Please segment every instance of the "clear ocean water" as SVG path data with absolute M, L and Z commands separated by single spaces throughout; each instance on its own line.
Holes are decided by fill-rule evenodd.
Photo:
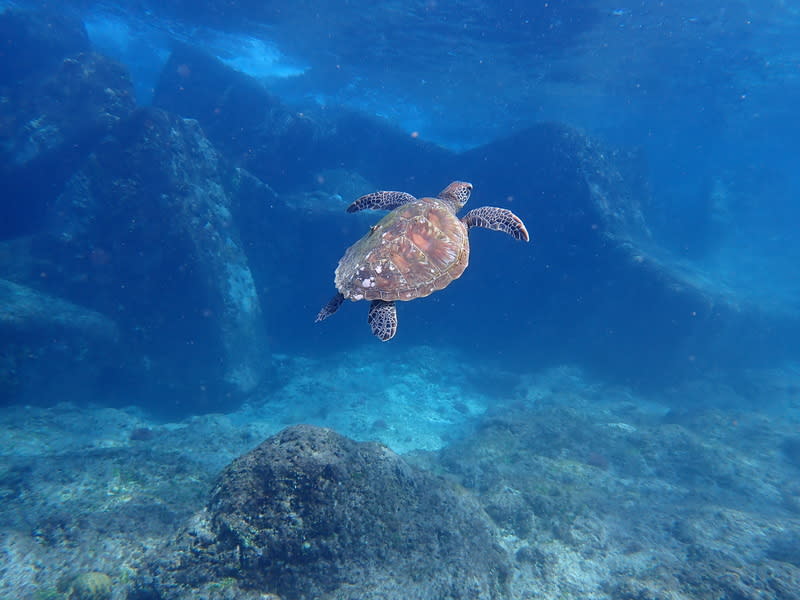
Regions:
M 0 597 L 9 599 L 350 598 L 800 599 L 800 171 L 800 6 L 788 1 L 411 1 L 81 0 L 0 3 Z M 239 458 L 258 446 L 295 448 L 278 433 L 301 423 L 333 431 L 357 442 L 378 442 L 456 498 L 441 511 L 478 515 L 499 558 L 491 565 L 436 545 L 430 574 L 412 557 L 430 554 L 425 527 L 446 527 L 455 540 L 479 538 L 421 505 L 406 516 L 404 550 L 381 529 L 363 531 L 352 548 L 344 541 L 353 523 L 387 519 L 383 499 L 433 484 L 411 484 L 400 493 L 367 468 L 351 486 L 356 513 L 325 512 L 330 531 L 307 516 L 323 499 L 264 497 L 259 519 L 275 506 L 293 506 L 269 545 L 249 529 L 255 554 L 231 567 L 219 499 Z M 397 335 L 381 342 L 367 323 L 373 287 L 396 309 Z M 155 567 L 183 548 L 185 531 L 202 540 L 207 566 Z M 486 205 L 523 220 L 530 242 L 468 212 Z M 426 197 L 412 231 L 381 218 Z M 459 212 L 440 193 L 453 180 L 472 184 L 471 198 Z M 348 212 L 352 202 L 378 190 L 410 193 L 378 196 L 377 206 Z M 315 323 L 320 308 L 340 291 L 347 298 L 334 316 Z M 299 462 L 289 470 L 318 491 L 328 488 L 303 470 Z M 430 258 L 457 253 L 465 272 Z M 358 260 L 344 252 L 364 235 L 366 250 Z M 402 272 L 403 290 L 383 276 L 389 268 Z M 334 279 L 337 269 L 356 268 L 352 280 Z M 436 270 L 442 289 L 423 291 Z M 307 441 L 308 456 L 329 455 Z M 396 234 L 408 243 L 387 249 Z M 432 218 L 431 203 L 447 216 Z

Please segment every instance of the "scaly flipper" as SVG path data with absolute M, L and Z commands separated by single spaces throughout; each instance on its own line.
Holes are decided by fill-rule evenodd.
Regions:
M 392 191 L 379 191 L 362 196 L 349 205 L 347 209 L 348 214 L 367 209 L 386 210 L 391 210 L 409 202 L 413 202 L 417 199 L 410 194 L 404 192 Z
M 505 232 L 518 240 L 529 241 L 529 235 L 521 219 L 509 210 L 496 207 L 486 206 L 469 211 L 461 220 L 468 228 L 475 227 L 481 227 L 493 230 Z
M 333 314 L 339 309 L 342 304 L 344 300 L 344 296 L 340 293 L 338 293 L 320 310 L 316 318 L 315 322 L 319 322 L 326 319 Z
M 397 318 L 395 302 L 390 302 L 379 300 L 375 300 L 371 302 L 368 318 L 368 322 L 374 335 L 382 341 L 388 341 L 395 335 L 397 328 Z

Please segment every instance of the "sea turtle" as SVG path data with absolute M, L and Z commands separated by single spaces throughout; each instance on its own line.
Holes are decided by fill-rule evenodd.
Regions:
M 470 211 L 459 220 L 457 213 L 469 199 L 473 186 L 468 182 L 454 181 L 434 198 L 426 197 L 418 199 L 406 192 L 380 191 L 359 197 L 346 210 L 351 213 L 366 209 L 392 210 L 346 251 L 335 272 L 335 282 L 338 292 L 318 313 L 316 321 L 322 321 L 337 311 L 345 299 L 371 301 L 368 318 L 373 334 L 383 341 L 387 341 L 395 335 L 397 327 L 396 301 L 405 301 L 427 296 L 444 288 L 463 273 L 468 264 L 469 254 L 468 229 L 476 226 L 505 232 L 518 240 L 529 241 L 529 235 L 522 221 L 509 210 L 495 207 L 481 207 Z

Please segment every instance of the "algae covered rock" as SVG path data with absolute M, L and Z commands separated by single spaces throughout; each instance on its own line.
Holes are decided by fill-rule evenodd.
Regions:
M 198 514 L 184 533 L 150 565 L 143 580 L 148 592 L 133 597 L 167 599 L 189 598 L 216 588 L 221 580 L 246 593 L 276 593 L 283 599 L 348 597 L 367 599 L 415 598 L 490 599 L 503 597 L 510 568 L 507 557 L 496 541 L 493 525 L 473 497 L 432 475 L 414 467 L 379 443 L 357 443 L 330 430 L 309 426 L 297 426 L 286 429 L 233 462 L 222 472 L 206 510 Z
M 63 11 L 29 11 L 10 8 L 0 12 L 0 37 L 3 41 L 2 54 L 7 58 L 0 63 L 0 86 L 10 85 L 27 78 L 35 78 L 58 64 L 60 60 L 70 55 L 89 51 L 90 45 L 89 38 L 84 25 L 78 18 Z
M 86 572 L 77 575 L 63 582 L 59 586 L 59 590 L 63 592 L 68 600 L 110 600 L 112 592 L 112 582 L 109 576 L 100 572 Z
M 49 277 L 50 285 L 60 285 L 70 297 L 105 314 L 125 314 L 120 324 L 130 349 L 149 357 L 148 375 L 137 378 L 171 382 L 149 393 L 164 393 L 171 398 L 181 388 L 194 395 L 193 406 L 252 391 L 262 376 L 266 348 L 260 300 L 231 209 L 233 200 L 223 185 L 223 161 L 195 121 L 178 118 L 157 109 L 145 108 L 134 111 L 88 158 L 82 168 L 72 176 L 56 202 L 52 235 L 41 246 L 40 253 L 60 268 Z M 198 369 L 207 377 L 198 382 Z

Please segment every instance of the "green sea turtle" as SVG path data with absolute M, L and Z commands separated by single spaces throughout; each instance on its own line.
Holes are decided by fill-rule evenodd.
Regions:
M 338 292 L 318 313 L 316 321 L 322 321 L 336 312 L 346 298 L 354 301 L 371 300 L 368 319 L 373 335 L 386 342 L 395 335 L 397 327 L 396 301 L 405 301 L 427 296 L 444 288 L 463 273 L 468 264 L 469 254 L 468 230 L 476 226 L 504 232 L 519 240 L 529 241 L 529 235 L 522 221 L 509 210 L 496 207 L 481 207 L 470 211 L 459 220 L 457 213 L 469 199 L 473 185 L 455 180 L 434 198 L 426 197 L 418 199 L 406 192 L 380 191 L 357 198 L 346 210 L 351 213 L 366 209 L 391 210 L 363 237 L 346 251 L 335 272 L 335 284 Z

